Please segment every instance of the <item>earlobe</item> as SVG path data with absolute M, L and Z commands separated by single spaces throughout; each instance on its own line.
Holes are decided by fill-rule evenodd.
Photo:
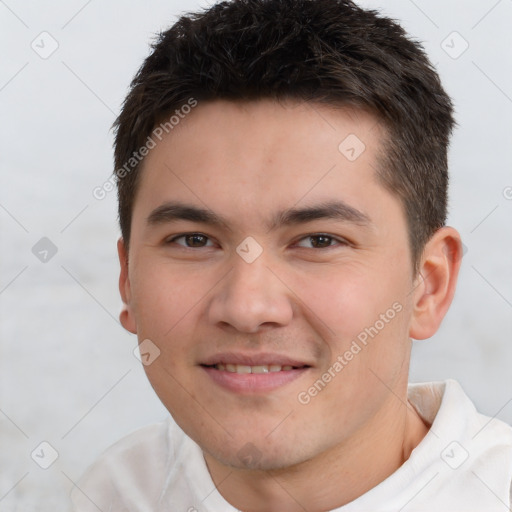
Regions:
M 137 332 L 136 324 L 133 312 L 131 308 L 131 292 L 128 268 L 128 255 L 123 238 L 118 239 L 117 246 L 120 265 L 119 288 L 120 293 L 123 303 L 123 307 L 119 317 L 122 326 L 131 333 L 136 334 Z
M 453 227 L 443 227 L 436 231 L 425 247 L 420 264 L 418 276 L 415 282 L 415 289 L 413 293 L 413 310 L 409 333 L 410 337 L 416 339 L 426 339 L 432 336 L 438 329 L 453 299 L 462 257 L 462 245 L 460 235 Z

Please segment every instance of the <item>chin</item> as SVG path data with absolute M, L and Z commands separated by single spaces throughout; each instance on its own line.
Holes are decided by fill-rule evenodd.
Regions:
M 264 439 L 258 442 L 249 441 L 242 442 L 240 447 L 230 446 L 217 447 L 217 449 L 210 449 L 206 450 L 211 456 L 224 465 L 236 469 L 256 471 L 273 471 L 291 467 L 306 461 L 310 457 L 302 450 L 297 450 L 297 446 L 285 446 L 282 444 L 270 443 Z

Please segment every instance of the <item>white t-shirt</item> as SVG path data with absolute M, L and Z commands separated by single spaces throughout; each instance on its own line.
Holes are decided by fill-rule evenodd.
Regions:
M 412 452 L 410 458 L 395 472 L 371 490 L 334 512 L 506 512 L 512 510 L 512 427 L 501 421 L 479 414 L 458 383 L 452 379 L 444 382 L 409 384 L 409 399 L 418 412 L 431 427 L 427 435 Z M 209 473 L 200 447 L 191 439 L 170 418 L 166 421 L 142 428 L 120 440 L 106 451 L 89 469 L 71 495 L 75 512 L 161 512 L 238 512 L 217 491 Z

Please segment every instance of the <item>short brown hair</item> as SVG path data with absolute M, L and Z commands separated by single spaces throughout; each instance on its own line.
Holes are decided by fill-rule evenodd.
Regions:
M 218 3 L 205 10 L 181 16 L 171 28 L 160 35 L 134 79 L 119 116 L 115 122 L 115 164 L 118 191 L 120 228 L 125 243 L 129 244 L 132 211 L 137 190 L 140 164 L 131 157 L 145 142 L 157 125 L 192 98 L 199 102 L 218 99 L 251 101 L 264 98 L 305 100 L 336 106 L 350 105 L 370 111 L 387 127 L 384 157 L 376 171 L 381 183 L 401 200 L 407 220 L 413 263 L 416 270 L 425 242 L 446 222 L 448 181 L 447 150 L 454 123 L 452 103 L 420 44 L 408 38 L 399 24 L 375 11 L 362 9 L 349 0 L 232 0 Z

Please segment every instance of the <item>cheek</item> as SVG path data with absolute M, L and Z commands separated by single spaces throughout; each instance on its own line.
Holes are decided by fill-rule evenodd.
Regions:
M 367 378 L 368 368 L 374 368 L 376 372 L 393 373 L 396 365 L 401 365 L 404 355 L 408 350 L 408 316 L 410 312 L 407 279 L 398 272 L 383 273 L 375 266 L 353 264 L 341 267 L 336 271 L 331 267 L 308 277 L 300 281 L 300 294 L 307 306 L 305 313 L 309 308 L 311 321 L 321 326 L 323 338 L 329 347 L 329 364 L 350 351 L 347 355 L 349 362 L 347 369 L 355 383 Z
M 194 272 L 179 270 L 169 265 L 154 263 L 147 261 L 132 278 L 133 307 L 140 336 L 146 336 L 150 334 L 157 339 L 164 340 L 168 338 L 193 311 L 195 306 L 199 306 L 200 300 L 205 296 L 209 289 L 208 283 Z
M 201 298 L 209 289 L 205 283 L 203 290 L 199 285 L 203 281 L 191 272 L 178 271 L 170 265 L 149 260 L 139 267 L 132 278 L 133 308 L 137 324 L 139 342 L 148 339 L 158 347 L 158 355 L 151 364 L 144 365 L 144 369 L 151 384 L 160 399 L 173 415 L 188 422 L 189 413 L 192 417 L 200 412 L 187 404 L 194 403 L 194 387 L 191 382 L 190 367 L 191 356 L 190 341 L 193 337 L 195 307 L 199 307 Z
M 325 325 L 331 335 L 342 340 L 346 340 L 355 336 L 369 324 L 375 322 L 381 312 L 391 306 L 392 302 L 386 286 L 378 281 L 378 273 L 368 266 L 352 264 L 341 264 L 338 268 L 331 266 L 320 269 L 306 275 L 298 281 L 298 295 L 308 307 Z
M 329 358 L 306 388 L 302 390 L 301 399 L 310 400 L 304 409 L 312 417 L 322 417 L 325 431 L 339 430 L 349 433 L 361 427 L 390 397 L 389 389 L 396 389 L 405 374 L 404 368 L 409 362 L 410 344 L 407 334 L 408 317 L 410 308 L 404 299 L 404 290 L 393 280 L 395 288 L 391 289 L 391 283 L 384 281 L 378 286 L 370 276 L 357 276 L 353 272 L 321 284 L 311 296 L 311 309 L 317 312 L 330 331 L 324 339 L 329 346 Z

